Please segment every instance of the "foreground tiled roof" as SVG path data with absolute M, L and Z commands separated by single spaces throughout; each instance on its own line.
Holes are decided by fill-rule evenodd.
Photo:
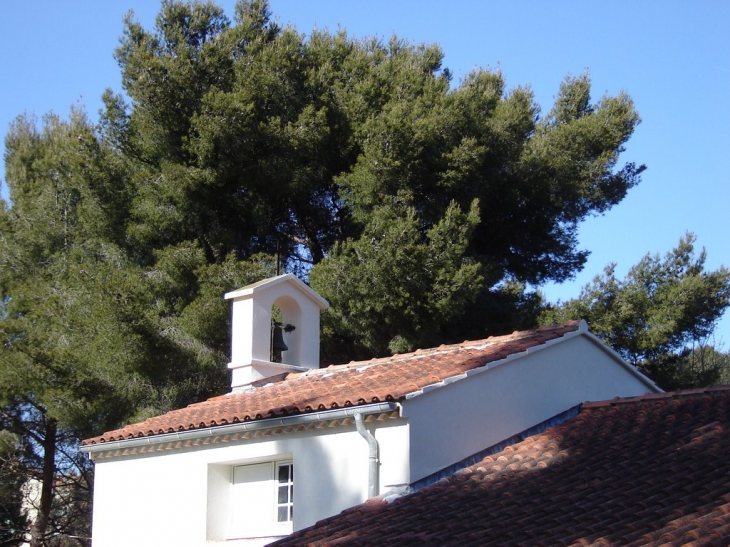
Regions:
M 474 369 L 560 338 L 579 330 L 579 322 L 575 321 L 561 325 L 545 327 L 536 330 L 517 332 L 510 335 L 496 337 L 383 358 L 291 374 L 270 383 L 239 393 L 225 395 L 128 426 L 82 442 L 87 445 L 230 424 L 387 401 L 397 401 L 427 386 L 439 383 Z
M 691 392 L 647 395 L 643 397 L 585 404 L 576 417 L 496 453 L 446 479 L 394 500 L 378 498 L 347 510 L 274 544 L 278 547 L 452 545 L 473 546 L 544 545 L 549 546 L 730 545 L 730 387 Z

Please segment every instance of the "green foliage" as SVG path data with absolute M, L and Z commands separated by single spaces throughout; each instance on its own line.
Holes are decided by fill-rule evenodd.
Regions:
M 658 255 L 648 255 L 632 268 L 624 281 L 615 277 L 615 265 L 609 265 L 601 276 L 585 287 L 578 298 L 564 303 L 545 312 L 541 319 L 542 324 L 580 318 L 586 319 L 592 331 L 600 336 L 628 361 L 636 365 L 666 389 L 700 386 L 717 381 L 719 372 L 717 367 L 697 366 L 698 354 L 690 352 L 691 345 L 702 343 L 711 335 L 715 324 L 730 303 L 730 271 L 723 267 L 715 271 L 704 271 L 706 256 L 704 249 L 698 256 L 694 250 L 695 235 L 688 234 L 680 240 L 678 246 L 661 259 Z
M 275 263 L 269 256 L 257 255 L 246 261 L 238 261 L 232 253 L 221 263 L 207 264 L 203 251 L 193 241 L 157 250 L 155 266 L 145 270 L 136 297 L 141 304 L 140 316 L 153 343 L 149 349 L 149 358 L 139 362 L 140 370 L 151 390 L 151 396 L 142 404 L 138 401 L 136 419 L 157 414 L 217 395 L 227 390 L 228 382 L 225 366 L 230 347 L 230 304 L 223 300 L 223 293 L 275 275 Z
M 0 210 L 0 299 L 3 303 L 0 324 L 0 426 L 18 436 L 23 447 L 24 484 L 35 477 L 41 481 L 43 492 L 32 543 L 37 544 L 49 533 L 77 527 L 52 516 L 54 470 L 85 478 L 89 464 L 76 459 L 76 440 L 124 419 L 132 410 L 140 390 L 131 366 L 138 358 L 139 340 L 127 308 L 119 305 L 131 294 L 130 267 L 117 242 L 124 240 L 115 223 L 123 212 L 125 196 L 115 161 L 108 161 L 107 151 L 100 146 L 83 113 L 74 110 L 68 123 L 49 115 L 39 132 L 33 119 L 19 117 L 6 139 L 6 173 L 13 206 Z M 89 515 L 83 514 L 81 533 Z M 34 474 L 39 468 L 44 470 L 40 477 Z M 71 507 L 63 515 L 72 515 Z
M 475 201 L 467 214 L 453 203 L 441 221 L 425 233 L 421 230 L 422 222 L 414 209 L 405 207 L 397 213 L 390 208 L 382 207 L 375 210 L 364 232 L 364 236 L 338 245 L 329 258 L 316 266 L 310 273 L 310 280 L 314 289 L 330 302 L 331 307 L 323 319 L 323 355 L 329 360 L 409 351 L 440 339 L 443 327 L 459 315 L 462 306 L 471 301 L 481 288 L 483 281 L 479 265 L 463 257 L 470 233 L 479 220 L 477 203 Z
M 568 278 L 583 266 L 588 252 L 577 247 L 576 229 L 584 217 L 608 210 L 637 182 L 644 166 L 618 165 L 618 156 L 640 119 L 626 95 L 591 101 L 588 75 L 563 80 L 554 107 L 543 120 L 528 87 L 508 89 L 500 71 L 478 69 L 453 88 L 438 45 L 413 45 L 404 40 L 352 39 L 343 31 L 333 34 L 316 30 L 307 37 L 274 24 L 266 1 L 241 1 L 231 22 L 214 4 L 164 2 L 154 30 L 145 30 L 129 16 L 117 55 L 130 104 L 108 91 L 101 135 L 108 148 L 120 151 L 131 189 L 125 242 L 141 266 L 156 271 L 160 252 L 181 247 L 199 249 L 206 264 L 221 264 L 231 255 L 240 261 L 261 252 L 281 254 L 287 269 L 305 277 L 314 265 L 317 288 L 330 296 L 341 289 L 326 284 L 342 277 L 333 273 L 356 256 L 358 268 L 377 271 L 383 258 L 402 259 L 372 249 L 373 233 L 386 218 L 394 231 L 398 222 L 409 236 L 402 243 L 419 251 L 402 262 L 415 271 L 429 271 L 428 252 L 421 252 L 454 210 L 466 211 L 479 202 L 478 221 L 465 224 L 464 234 L 448 234 L 461 256 L 448 258 L 454 269 L 412 280 L 407 275 L 392 276 L 375 294 L 359 289 L 357 297 L 337 299 L 340 317 L 352 318 L 372 309 L 374 317 L 331 323 L 333 340 L 365 336 L 366 323 L 386 330 L 371 340 L 349 344 L 357 351 L 332 356 L 374 355 L 434 340 L 435 333 L 422 325 L 441 325 L 437 338 L 475 336 L 532 324 L 537 296 L 515 288 Z M 412 310 L 379 322 L 382 294 L 395 302 L 433 292 Z M 451 282 L 458 297 L 440 295 Z M 465 282 L 466 265 L 473 281 Z M 478 312 L 493 309 L 498 316 Z
M 124 284 L 124 257 L 112 241 L 119 237 L 113 224 L 116 215 L 107 213 L 117 203 L 103 203 L 97 198 L 114 180 L 115 173 L 109 171 L 85 119 L 81 113 L 72 113 L 71 123 L 64 123 L 53 117 L 46 118 L 42 134 L 36 131 L 33 120 L 19 119 L 6 140 L 7 154 L 6 171 L 13 202 L 12 208 L 4 214 L 0 239 L 0 296 L 4 301 L 5 316 L 0 324 L 0 401 L 5 404 L 22 397 L 69 426 L 92 430 L 99 426 L 86 423 L 87 419 L 104 419 L 105 396 L 114 397 L 115 391 L 107 388 L 115 372 L 104 366 L 114 367 L 135 353 L 134 337 L 120 331 L 120 311 L 107 302 Z M 104 350 L 92 359 L 87 350 L 121 349 L 114 357 Z
M 165 2 L 154 32 L 146 32 L 130 19 L 117 57 L 123 70 L 125 89 L 133 101 L 128 114 L 120 114 L 118 101 L 110 101 L 108 119 L 121 120 L 123 141 L 146 168 L 140 176 L 133 235 L 155 246 L 193 239 L 205 240 L 208 252 L 219 259 L 232 250 L 245 255 L 258 250 L 273 251 L 272 242 L 284 243 L 290 259 L 302 245 L 315 263 L 322 261 L 336 242 L 361 234 L 372 210 L 396 198 L 415 208 L 427 224 L 437 223 L 453 200 L 466 209 L 474 199 L 480 199 L 483 215 L 469 253 L 500 266 L 504 275 L 531 282 L 569 277 L 585 261 L 585 252 L 575 251 L 575 225 L 586 216 L 614 205 L 637 180 L 641 169 L 630 165 L 614 173 L 618 154 L 639 120 L 628 96 L 607 97 L 594 106 L 590 102 L 588 76 L 564 80 L 554 109 L 543 123 L 529 91 L 521 87 L 507 93 L 501 74 L 478 69 L 457 88 L 450 90 L 448 70 L 441 70 L 442 51 L 436 46 L 413 46 L 394 37 L 389 43 L 351 40 L 343 33 L 314 32 L 309 39 L 271 24 L 265 3 L 242 3 L 238 10 L 261 15 L 232 27 L 218 9 L 206 4 L 181 5 Z

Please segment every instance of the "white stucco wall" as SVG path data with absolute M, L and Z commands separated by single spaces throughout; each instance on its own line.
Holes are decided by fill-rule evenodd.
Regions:
M 525 355 L 492 364 L 486 371 L 473 371 L 467 378 L 423 393 L 402 402 L 402 416 L 410 421 L 410 482 L 414 482 L 545 421 L 583 402 L 639 395 L 659 390 L 648 381 L 630 373 L 600 342 L 581 334 L 551 345 L 539 347 Z
M 294 506 L 294 530 L 303 528 L 367 499 L 368 473 L 368 445 L 352 425 L 303 433 L 275 435 L 264 440 L 251 440 L 184 450 L 171 450 L 152 454 L 97 460 L 94 492 L 93 547 L 141 546 L 150 545 L 200 546 L 210 544 L 209 540 L 222 541 L 227 520 L 227 491 L 232 465 L 293 458 L 295 471 Z M 408 479 L 408 426 L 401 420 L 365 423 L 381 445 L 380 487 L 383 492 L 389 485 L 406 483 Z M 263 545 L 273 539 L 254 540 L 224 540 L 225 545 Z

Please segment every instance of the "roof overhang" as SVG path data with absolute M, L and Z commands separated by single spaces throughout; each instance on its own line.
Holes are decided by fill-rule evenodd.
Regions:
M 383 402 L 372 404 L 355 406 L 325 411 L 224 425 L 111 441 L 81 446 L 80 451 L 88 454 L 92 460 L 189 448 L 206 445 L 245 441 L 252 438 L 256 439 L 267 436 L 299 432 L 330 427 L 354 425 L 355 414 L 371 417 L 369 421 L 400 417 L 400 405 L 395 402 Z

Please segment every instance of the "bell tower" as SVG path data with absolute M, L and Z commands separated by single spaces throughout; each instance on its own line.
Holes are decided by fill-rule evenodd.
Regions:
M 232 391 L 244 389 L 255 381 L 286 372 L 303 371 L 319 367 L 320 311 L 329 307 L 329 303 L 291 273 L 263 280 L 224 295 L 225 299 L 232 300 L 231 361 L 227 367 L 232 371 L 231 382 Z M 276 305 L 281 313 L 281 321 L 273 320 L 272 310 Z

